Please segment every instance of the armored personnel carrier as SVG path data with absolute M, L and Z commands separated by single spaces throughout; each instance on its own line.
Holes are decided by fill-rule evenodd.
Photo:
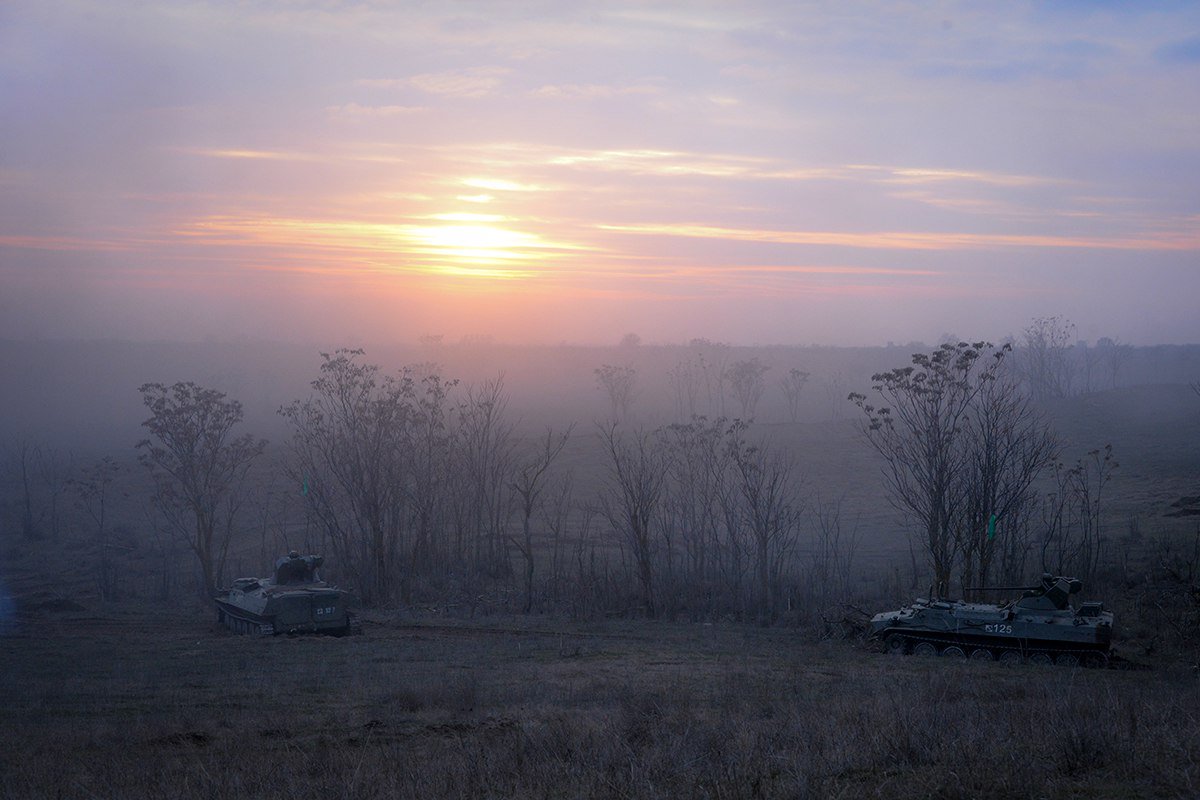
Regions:
M 360 625 L 349 608 L 352 598 L 349 593 L 330 586 L 320 579 L 318 571 L 324 558 L 314 555 L 301 556 L 295 550 L 276 561 L 273 578 L 241 578 L 234 581 L 230 589 L 218 594 L 215 599 L 218 612 L 218 621 L 236 633 L 270 635 L 285 633 L 326 633 L 340 635 L 360 632 Z
M 870 623 L 871 636 L 882 641 L 889 653 L 928 656 L 936 655 L 1008 663 L 1079 665 L 1101 667 L 1107 665 L 1112 633 L 1113 615 L 1098 601 L 1082 602 L 1077 609 L 1070 604 L 1070 596 L 1082 591 L 1082 583 L 1077 579 L 1044 574 L 1038 586 L 1029 587 L 1005 587 L 996 591 L 1019 590 L 1024 592 L 1020 598 L 1002 605 L 975 603 L 952 600 L 919 599 L 903 609 L 875 614 Z

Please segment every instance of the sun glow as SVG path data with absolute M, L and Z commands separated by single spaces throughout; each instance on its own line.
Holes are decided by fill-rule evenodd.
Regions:
M 501 215 L 450 212 L 423 216 L 406 225 L 331 220 L 263 218 L 252 220 L 214 216 L 176 233 L 211 243 L 252 243 L 266 247 L 282 247 L 294 253 L 299 246 L 323 259 L 335 253 L 358 254 L 375 269 L 435 275 L 503 279 L 529 278 L 541 273 L 533 266 L 549 267 L 550 260 L 561 261 L 575 251 L 589 249 L 576 244 L 548 240 L 537 233 L 500 226 L 512 224 L 510 219 Z
M 423 227 L 418 226 L 406 227 L 403 232 L 419 252 L 449 256 L 475 263 L 515 261 L 541 257 L 529 251 L 546 246 L 537 235 L 485 225 L 472 225 L 464 224 Z

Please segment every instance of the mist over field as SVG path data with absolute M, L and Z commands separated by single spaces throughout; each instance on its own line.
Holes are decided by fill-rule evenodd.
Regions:
M 748 441 L 761 442 L 795 462 L 796 505 L 805 508 L 807 530 L 816 504 L 838 501 L 847 525 L 858 531 L 860 558 L 892 557 L 910 551 L 915 531 L 885 492 L 883 466 L 863 436 L 864 415 L 847 398 L 851 392 L 870 392 L 873 375 L 909 364 L 914 353 L 933 349 L 921 343 L 875 348 L 789 347 L 748 348 L 695 339 L 691 345 L 648 345 L 524 347 L 477 341 L 454 344 L 431 342 L 368 349 L 360 359 L 393 376 L 413 367 L 452 382 L 448 407 L 459 407 L 480 387 L 494 382 L 502 386 L 504 423 L 512 427 L 509 445 L 523 457 L 548 430 L 575 432 L 551 478 L 573 482 L 578 506 L 596 505 L 607 484 L 607 467 L 597 435 L 614 419 L 627 434 L 659 434 L 699 417 L 712 421 L 749 420 Z M 108 510 L 111 522 L 142 530 L 158 526 L 147 510 L 150 486 L 134 445 L 146 438 L 147 412 L 137 388 L 145 384 L 193 381 L 241 403 L 246 417 L 237 430 L 267 439 L 266 456 L 255 472 L 283 505 L 240 515 L 238 529 L 253 529 L 252 516 L 275 515 L 275 544 L 304 509 L 297 477 L 285 473 L 294 435 L 280 409 L 312 396 L 322 354 L 337 350 L 301 345 L 8 342 L 0 350 L 5 373 L 19 377 L 6 392 L 3 412 L 4 476 L 10 495 L 2 508 L 7 531 L 17 531 L 30 513 L 45 528 L 48 502 L 56 506 L 55 515 L 78 516 L 82 510 L 68 484 L 85 467 L 107 457 L 123 464 L 125 489 Z M 1157 527 L 1172 503 L 1197 491 L 1196 397 L 1188 383 L 1200 372 L 1200 347 L 1097 348 L 1071 344 L 1073 388 L 1038 403 L 1059 441 L 1055 456 L 1067 464 L 1111 443 L 1123 467 L 1113 474 L 1104 511 L 1106 530 L 1119 531 L 1139 520 Z M 598 372 L 613 366 L 629 371 L 632 383 L 626 409 L 615 408 Z M 738 364 L 751 369 L 753 406 L 744 407 L 729 377 Z M 232 557 L 242 571 L 255 571 L 235 546 Z M 802 378 L 790 398 L 785 383 L 792 373 Z M 19 499 L 24 483 L 31 485 L 29 503 Z
M 932 591 L 934 550 L 888 488 L 884 460 L 869 444 L 864 411 L 848 399 L 919 356 L 966 343 L 865 348 L 729 346 L 703 339 L 672 347 L 627 340 L 614 347 L 521 347 L 476 341 L 319 352 L 305 345 L 6 342 L 0 352 L 5 373 L 16 378 L 5 397 L 0 495 L 0 619 L 6 692 L 4 776 L 15 795 L 132 796 L 168 786 L 231 796 L 293 796 L 302 786 L 366 796 L 534 791 L 534 786 L 582 794 L 718 791 L 735 796 L 946 795 L 964 741 L 985 753 L 960 796 L 1115 790 L 1135 796 L 1185 793 L 1194 776 L 1196 631 L 1200 486 L 1200 348 L 1070 344 L 1052 376 L 1033 371 L 1033 339 L 1005 355 L 1003 381 L 1017 381 L 1054 437 L 1054 453 L 1033 481 L 1028 524 L 1002 519 L 992 572 L 968 580 L 969 550 L 955 551 L 951 596 L 973 583 L 1026 583 L 1046 568 L 1086 576 L 1085 596 L 1116 611 L 1113 662 L 1137 671 L 1089 670 L 1087 693 L 1074 690 L 1076 667 L 1020 667 L 885 655 L 861 637 L 866 616 Z M 430 462 L 415 439 L 348 471 L 353 481 L 397 457 L 397 511 L 385 575 L 361 560 L 365 519 L 344 531 L 322 493 L 328 476 L 307 465 L 294 405 L 321 397 L 322 363 L 376 367 L 372 404 L 389 376 L 445 388 L 445 420 Z M 171 499 L 144 458 L 158 412 L 141 401 L 189 380 L 245 404 L 232 432 L 270 440 L 219 507 L 218 556 L 203 566 L 186 500 Z M 241 575 L 269 575 L 274 558 L 290 549 L 325 554 L 324 578 L 357 594 L 363 633 L 345 638 L 237 636 L 212 620 L 211 594 Z M 666 472 L 640 541 L 624 516 L 620 472 L 653 463 Z M 778 477 L 779 504 L 743 506 L 755 474 Z M 123 746 L 95 767 L 96 739 L 119 721 Z M 390 423 L 412 434 L 432 419 L 425 404 Z M 753 508 L 779 516 L 757 552 Z M 300 752 L 310 761 L 302 777 L 275 770 Z M 546 466 L 544 484 L 529 484 L 530 465 Z M 1045 726 L 1047 708 L 1064 723 Z
M 11 0 L 0 4 L 0 686 L 0 798 L 588 797 L 855 798 L 1197 797 L 1200 780 L 1200 313 L 1200 6 L 1191 2 L 653 3 L 127 2 Z

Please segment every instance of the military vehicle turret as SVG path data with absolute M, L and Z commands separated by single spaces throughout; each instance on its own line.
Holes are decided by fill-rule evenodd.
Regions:
M 241 578 L 234 581 L 230 589 L 219 593 L 215 599 L 218 612 L 218 621 L 236 633 L 265 635 L 307 633 L 326 633 L 340 635 L 360 632 L 360 625 L 349 607 L 353 597 L 347 592 L 327 585 L 319 576 L 318 570 L 324 558 L 314 555 L 301 556 L 295 550 L 276 561 L 273 578 Z
M 1100 666 L 1107 665 L 1112 635 L 1113 615 L 1098 601 L 1082 602 L 1077 609 L 1070 604 L 1070 596 L 1082 591 L 1082 584 L 1078 579 L 1044 574 L 1039 584 L 1031 587 L 1003 587 L 989 590 L 1018 590 L 1024 592 L 1020 598 L 1002 605 L 935 599 L 918 599 L 903 609 L 875 614 L 870 623 L 870 635 L 882 641 L 889 653 L 928 656 L 938 655 L 1015 664 L 1019 663 Z

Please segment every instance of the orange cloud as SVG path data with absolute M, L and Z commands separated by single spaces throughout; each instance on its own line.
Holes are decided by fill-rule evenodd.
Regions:
M 938 168 L 902 167 L 866 164 L 849 164 L 846 169 L 858 171 L 880 173 L 885 182 L 894 183 L 915 184 L 953 182 L 966 182 L 1008 187 L 1023 187 L 1066 183 L 1066 181 L 1046 176 L 1034 176 L 988 171 Z
M 25 249 L 59 251 L 99 251 L 120 252 L 135 249 L 136 244 L 128 240 L 119 241 L 100 239 L 91 239 L 79 237 L 56 236 L 0 235 L 0 247 L 7 247 Z
M 179 236 L 208 244 L 231 246 L 251 245 L 272 248 L 308 261 L 317 256 L 344 258 L 351 255 L 356 269 L 500 278 L 522 278 L 536 275 L 531 265 L 567 257 L 572 252 L 589 249 L 581 245 L 551 240 L 537 233 L 512 228 L 500 215 L 438 214 L 427 217 L 438 225 L 388 224 L 345 220 L 317 220 L 290 218 L 257 218 L 209 217 L 177 231 Z
M 385 105 L 362 105 L 352 102 L 341 105 L 327 106 L 325 110 L 331 117 L 350 119 L 378 119 L 410 115 L 424 112 L 426 108 L 419 106 Z
M 1200 237 L 1193 233 L 1174 233 L 1156 237 L 1104 237 L 1054 236 L 1027 234 L 980 234 L 968 233 L 791 231 L 744 229 L 688 224 L 646 224 L 642 225 L 599 225 L 600 229 L 624 233 L 718 239 L 751 242 L 811 245 L 824 245 L 871 249 L 918 250 L 977 250 L 1012 247 L 1033 247 L 1126 250 L 1185 251 L 1200 249 Z

